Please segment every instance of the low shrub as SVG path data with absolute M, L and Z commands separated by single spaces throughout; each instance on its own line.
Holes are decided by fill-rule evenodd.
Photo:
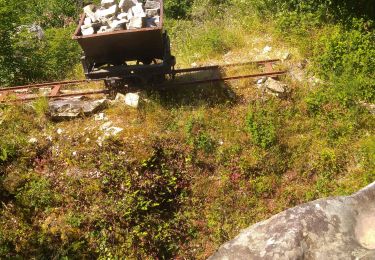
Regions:
M 275 144 L 277 140 L 277 122 L 272 111 L 270 109 L 270 105 L 264 106 L 258 102 L 253 106 L 255 107 L 250 107 L 248 114 L 246 118 L 246 129 L 250 132 L 252 140 L 255 144 L 263 148 L 268 148 Z
M 356 21 L 353 29 L 345 30 L 338 26 L 323 35 L 316 47 L 314 59 L 315 65 L 315 70 L 321 78 L 325 81 L 327 86 L 332 89 L 332 97 L 344 103 L 348 103 L 352 100 L 358 100 L 375 101 L 375 72 L 373 68 L 375 67 L 375 32 L 367 31 L 363 29 L 363 21 Z

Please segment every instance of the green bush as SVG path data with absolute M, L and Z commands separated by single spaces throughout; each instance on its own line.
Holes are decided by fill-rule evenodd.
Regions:
M 315 50 L 315 54 L 314 58 L 316 70 L 320 77 L 327 81 L 329 86 L 333 89 L 336 96 L 346 103 L 350 100 L 356 100 L 360 99 L 370 101 L 375 100 L 375 72 L 373 68 L 375 68 L 375 32 L 363 30 L 363 22 L 359 21 L 354 29 L 348 30 L 338 27 L 323 36 L 320 41 Z
M 17 201 L 25 208 L 38 209 L 42 209 L 46 207 L 50 207 L 54 201 L 54 196 L 51 190 L 50 184 L 48 180 L 44 178 L 40 178 L 35 176 L 33 179 L 26 183 L 26 185 L 21 188 L 16 196 Z
M 282 12 L 286 14 L 291 11 L 296 11 L 302 15 L 306 13 L 313 13 L 320 17 L 322 21 L 337 20 L 345 20 L 351 17 L 359 17 L 374 18 L 375 14 L 375 8 L 371 0 L 350 1 L 332 0 L 282 0 L 278 1 L 270 0 L 264 0 L 260 1 L 253 1 L 258 9 L 262 11 L 270 12 L 275 13 Z
M 365 173 L 363 177 L 365 181 L 365 184 L 370 184 L 375 181 L 375 137 L 373 136 L 369 136 L 371 137 L 368 137 L 362 142 L 360 155 L 361 157 L 361 165 L 365 171 Z
M 176 18 L 174 19 L 186 18 L 190 15 L 193 2 L 192 0 L 166 0 L 165 2 L 164 0 L 164 5 L 165 13 L 168 18 Z
M 275 144 L 277 140 L 277 126 L 275 118 L 274 119 L 275 114 L 268 109 L 271 107 L 267 106 L 263 107 L 260 103 L 257 102 L 254 107 L 250 107 L 250 110 L 246 118 L 246 129 L 250 132 L 252 140 L 255 144 L 263 148 L 268 148 Z
M 193 146 L 194 150 L 200 150 L 207 154 L 210 154 L 215 150 L 216 146 L 215 142 L 211 135 L 207 132 L 206 128 L 203 122 L 204 119 L 202 117 L 198 116 L 197 118 L 190 118 L 187 123 L 185 127 L 187 138 L 188 143 L 189 143 Z
M 0 86 L 20 84 L 31 82 L 63 79 L 71 70 L 73 65 L 79 63 L 80 51 L 77 44 L 71 39 L 71 35 L 74 30 L 75 24 L 72 19 L 66 17 L 77 16 L 75 1 L 60 3 L 62 1 L 56 1 L 48 2 L 49 7 L 37 0 L 30 1 L 14 1 L 2 0 L 0 3 L 0 30 L 1 34 L 0 45 Z M 32 24 L 36 25 L 41 24 L 45 32 L 42 38 L 38 36 L 35 32 L 30 32 L 29 28 Z M 29 10 L 25 14 L 24 10 Z

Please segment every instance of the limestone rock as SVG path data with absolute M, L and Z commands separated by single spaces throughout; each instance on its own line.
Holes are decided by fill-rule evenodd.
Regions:
M 159 15 L 159 10 L 161 9 L 147 9 L 145 10 L 146 16 L 151 18 Z
M 49 102 L 49 111 L 50 115 L 53 120 L 59 120 L 70 119 L 78 117 L 81 115 L 90 115 L 98 112 L 103 109 L 107 106 L 108 101 L 107 99 L 93 100 L 66 99 L 62 100 L 55 100 Z
M 284 94 L 287 90 L 287 85 L 282 83 L 282 82 L 275 80 L 271 78 L 268 78 L 266 82 L 264 83 L 266 88 L 270 91 L 274 93 L 280 94 Z
M 132 11 L 134 16 L 139 18 L 144 17 L 146 17 L 146 15 L 143 9 L 143 4 L 141 3 L 139 3 L 137 4 L 131 8 Z
M 90 18 L 92 22 L 97 22 L 98 20 L 94 12 L 95 8 L 95 5 L 91 5 L 93 4 L 89 5 L 88 5 L 84 7 L 84 12 L 86 15 L 86 16 Z
M 263 77 L 257 81 L 257 87 L 263 91 L 275 96 L 282 98 L 286 97 L 288 93 L 288 89 L 287 85 L 281 82 L 269 77 Z
M 160 2 L 156 1 L 153 1 L 147 0 L 145 4 L 145 8 L 148 9 L 160 9 L 161 7 L 161 6 Z
M 95 15 L 100 18 L 108 18 L 112 17 L 116 15 L 118 11 L 118 7 L 117 4 L 115 4 L 106 9 L 100 9 L 96 11 Z
M 120 0 L 119 5 L 119 6 L 122 10 L 126 12 L 138 3 L 138 1 L 136 0 Z
M 116 4 L 115 0 L 102 0 L 101 3 L 102 7 L 107 8 L 108 8 Z
M 128 93 L 125 95 L 118 93 L 116 96 L 115 100 L 119 102 L 122 102 L 129 106 L 134 107 L 132 108 L 136 108 L 138 107 L 140 98 L 138 93 Z
M 137 0 L 120 0 L 118 5 L 116 0 L 102 0 L 99 7 L 93 4 L 88 5 L 84 7 L 84 12 L 86 16 L 82 25 L 81 26 L 81 32 L 83 36 L 99 33 L 97 34 L 128 29 L 141 29 L 145 27 L 157 27 L 160 23 L 160 13 L 161 3 L 158 1 L 147 1 L 145 5 Z
M 90 26 L 91 27 L 85 28 L 81 28 L 82 35 L 85 36 L 94 34 L 95 32 L 94 28 Z
M 140 29 L 144 26 L 145 22 L 145 18 L 143 17 L 137 17 L 135 16 L 131 18 L 130 21 L 128 25 L 128 29 Z
M 84 19 L 84 25 L 92 25 L 92 21 L 91 18 L 87 17 Z
M 332 260 L 351 259 L 375 259 L 375 183 L 369 186 L 351 196 L 323 199 L 307 203 L 285 211 L 278 214 L 265 221 L 258 223 L 243 231 L 234 239 L 223 245 L 209 260 L 230 259 L 230 260 L 253 259 L 328 259 Z

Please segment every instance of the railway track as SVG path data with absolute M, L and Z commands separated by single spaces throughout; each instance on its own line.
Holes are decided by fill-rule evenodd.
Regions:
M 109 79 L 107 78 L 101 78 L 103 79 L 87 80 L 76 80 L 68 81 L 50 82 L 5 88 L 0 88 L 0 103 L 9 103 L 29 101 L 44 97 L 50 99 L 56 99 L 81 96 L 86 96 L 102 94 L 109 94 L 110 90 L 106 89 L 91 91 L 93 90 L 73 93 L 62 93 L 61 91 L 64 87 L 68 86 L 84 84 L 97 81 L 104 81 Z M 231 81 L 244 79 L 266 77 L 277 77 L 286 74 L 287 70 L 277 71 L 273 71 L 273 64 L 280 61 L 279 59 L 273 59 L 271 60 L 253 61 L 249 62 L 220 65 L 216 65 L 179 69 L 173 70 L 173 75 L 214 70 L 219 70 L 227 68 L 244 66 L 249 65 L 255 65 L 259 66 L 264 65 L 267 72 L 227 77 L 220 77 L 208 79 L 183 82 L 176 82 L 172 81 L 154 86 L 158 89 L 163 90 L 170 89 L 174 87 L 187 86 L 211 83 L 227 81 Z M 32 93 L 32 91 L 40 89 L 46 89 L 50 88 L 50 93 L 46 95 Z

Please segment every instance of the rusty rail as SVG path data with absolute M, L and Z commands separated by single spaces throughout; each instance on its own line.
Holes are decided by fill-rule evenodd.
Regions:
M 0 88 L 0 103 L 12 103 L 20 101 L 29 101 L 44 97 L 50 99 L 65 98 L 67 97 L 84 96 L 100 94 L 109 94 L 109 89 L 94 91 L 65 94 L 60 94 L 60 90 L 63 86 L 87 83 L 96 81 L 109 80 L 108 78 L 100 78 L 102 79 L 88 80 L 77 80 L 54 82 L 50 82 L 5 88 Z M 183 86 L 204 84 L 225 81 L 231 81 L 251 78 L 266 77 L 277 77 L 286 74 L 288 71 L 272 71 L 272 64 L 281 61 L 278 59 L 274 59 L 270 60 L 253 61 L 249 62 L 219 65 L 214 65 L 192 68 L 177 69 L 172 72 L 175 74 L 188 73 L 200 71 L 214 70 L 231 67 L 251 65 L 265 65 L 266 69 L 266 73 L 261 73 L 244 75 L 228 77 L 224 77 L 184 82 L 171 82 L 171 84 L 163 84 L 155 85 L 156 89 L 165 90 L 174 87 Z M 52 88 L 50 94 L 46 96 L 39 95 L 28 97 L 22 97 L 22 95 L 13 100 L 5 100 L 7 94 L 20 90 L 25 90 L 45 88 L 48 87 Z
M 186 73 L 200 71 L 214 70 L 218 69 L 234 67 L 250 65 L 265 65 L 275 63 L 280 61 L 280 59 L 273 59 L 269 60 L 265 60 L 246 62 L 242 63 L 238 63 L 219 65 L 214 65 L 198 67 L 193 68 L 177 69 L 173 71 L 173 73 L 178 74 L 182 73 Z
M 0 103 L 13 103 L 29 101 L 35 100 L 39 98 L 43 98 L 44 97 L 50 99 L 56 99 L 61 98 L 72 97 L 87 96 L 101 94 L 107 94 L 111 91 L 107 90 L 100 90 L 96 91 L 86 92 L 75 93 L 63 94 L 52 96 L 53 95 L 45 96 L 38 96 L 22 98 L 18 98 L 13 100 L 0 100 Z
M 181 82 L 173 83 L 169 86 L 159 85 L 160 89 L 168 89 L 174 87 L 189 85 L 195 85 L 211 83 L 225 81 L 231 81 L 245 79 L 252 78 L 267 77 L 277 77 L 283 75 L 287 73 L 287 71 L 278 71 L 274 72 L 268 72 L 264 73 L 252 74 L 237 76 L 228 77 L 220 78 L 216 78 L 203 80 L 199 80 L 186 82 Z
M 6 92 L 20 90 L 26 89 L 41 88 L 48 87 L 52 87 L 56 85 L 60 85 L 61 86 L 66 85 L 70 85 L 79 84 L 87 82 L 87 80 L 74 80 L 72 81 L 67 81 L 53 82 L 49 82 L 37 84 L 35 84 L 20 86 L 5 88 L 0 88 L 0 93 L 2 92 Z

